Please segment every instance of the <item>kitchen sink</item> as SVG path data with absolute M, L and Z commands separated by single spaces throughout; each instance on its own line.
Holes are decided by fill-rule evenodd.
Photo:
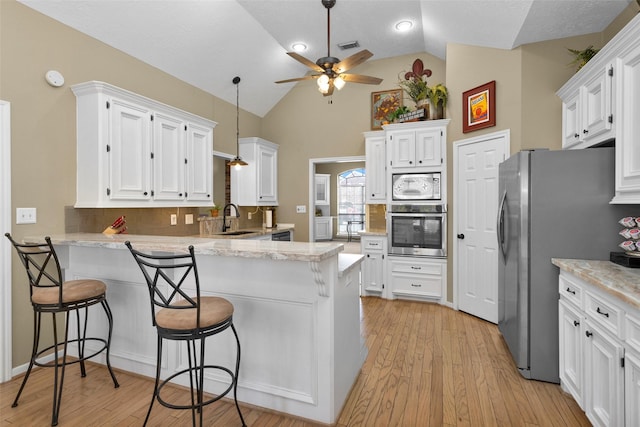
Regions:
M 256 233 L 253 231 L 232 231 L 228 232 L 216 233 L 216 235 L 220 235 L 233 236 L 249 234 Z

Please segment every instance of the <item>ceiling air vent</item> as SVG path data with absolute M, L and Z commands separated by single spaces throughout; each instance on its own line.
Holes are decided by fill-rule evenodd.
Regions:
M 340 43 L 336 45 L 342 50 L 345 50 L 355 48 L 360 46 L 358 42 L 359 41 L 349 41 L 351 42 Z

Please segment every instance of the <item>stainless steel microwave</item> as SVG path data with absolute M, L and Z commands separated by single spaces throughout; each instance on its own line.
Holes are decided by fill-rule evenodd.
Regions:
M 392 201 L 437 201 L 441 200 L 441 176 L 440 172 L 433 172 L 431 173 L 414 173 L 392 174 Z

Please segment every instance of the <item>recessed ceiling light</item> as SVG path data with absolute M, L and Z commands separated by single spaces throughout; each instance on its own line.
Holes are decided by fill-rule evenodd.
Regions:
M 405 20 L 398 22 L 395 26 L 396 30 L 403 32 L 410 30 L 413 26 L 413 22 L 406 20 Z
M 299 42 L 297 43 L 295 43 L 292 45 L 292 49 L 297 52 L 301 52 L 306 51 L 307 47 L 306 44 Z

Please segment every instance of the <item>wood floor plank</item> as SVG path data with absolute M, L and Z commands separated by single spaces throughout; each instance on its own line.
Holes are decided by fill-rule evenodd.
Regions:
M 368 347 L 368 356 L 337 421 L 336 427 L 361 427 L 498 426 L 502 425 L 530 427 L 551 426 L 581 427 L 591 425 L 574 400 L 557 385 L 523 379 L 517 370 L 497 326 L 467 314 L 436 304 L 366 297 L 361 299 L 361 334 Z M 121 387 L 115 390 L 104 366 L 89 363 L 87 378 L 80 378 L 75 370 L 69 370 L 66 378 L 59 427 L 114 426 L 121 427 L 140 426 L 145 418 L 153 387 L 152 379 L 116 370 Z M 22 376 L 0 385 L 0 425 L 14 426 L 46 426 L 50 425 L 53 377 L 51 369 L 38 369 L 33 372 L 16 409 L 10 406 L 20 385 Z M 249 427 L 321 427 L 326 425 L 243 404 L 243 415 Z M 205 426 L 230 427 L 241 425 L 233 402 L 224 399 L 204 409 Z M 163 427 L 191 425 L 190 412 L 167 409 L 156 403 L 153 408 L 150 425 Z M 188 393 L 183 387 L 169 386 L 165 392 L 173 398 L 188 399 Z

